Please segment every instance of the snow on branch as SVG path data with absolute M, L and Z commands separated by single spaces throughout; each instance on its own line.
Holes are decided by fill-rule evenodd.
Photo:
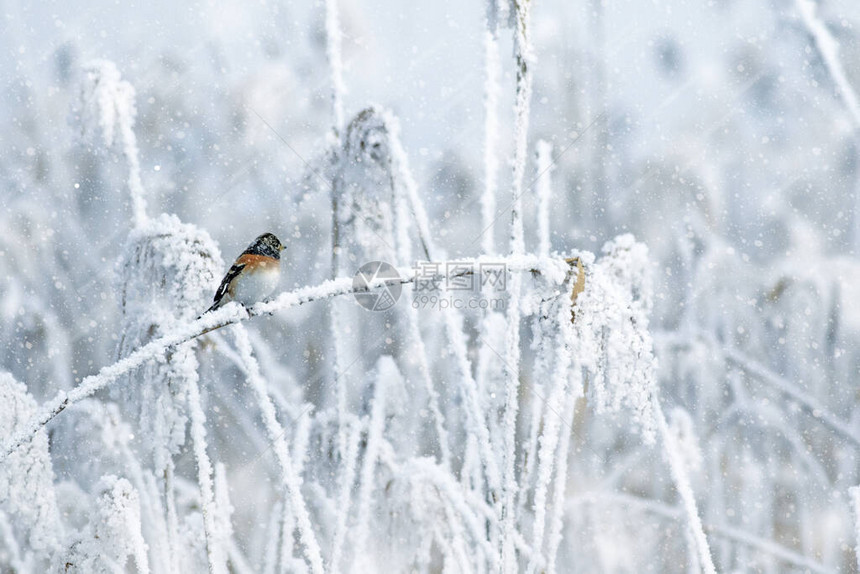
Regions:
M 49 422 L 68 407 L 107 387 L 118 378 L 152 360 L 161 357 L 171 349 L 211 331 L 258 316 L 283 311 L 313 302 L 344 295 L 373 291 L 392 284 L 412 284 L 416 279 L 413 269 L 403 268 L 398 270 L 400 278 L 377 278 L 362 285 L 355 285 L 352 277 L 343 277 L 326 281 L 320 284 L 282 293 L 271 301 L 259 303 L 247 309 L 237 304 L 230 304 L 190 322 L 181 323 L 162 336 L 146 344 L 126 357 L 109 366 L 103 368 L 96 374 L 84 378 L 80 385 L 70 391 L 61 391 L 26 422 L 19 425 L 0 453 L 0 463 L 32 437 Z M 440 275 L 440 279 L 465 275 L 473 272 L 461 270 L 465 267 L 474 268 L 484 262 L 493 264 L 504 263 L 509 273 L 530 273 L 539 275 L 550 283 L 559 284 L 564 280 L 568 266 L 563 260 L 525 255 L 517 257 L 501 258 L 482 257 L 471 260 L 457 260 L 450 267 L 453 271 L 448 275 Z

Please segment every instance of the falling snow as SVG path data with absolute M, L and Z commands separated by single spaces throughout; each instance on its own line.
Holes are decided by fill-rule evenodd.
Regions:
M 857 572 L 860 567 L 860 438 L 857 377 L 860 363 L 860 177 L 859 12 L 850 2 L 802 0 L 777 3 L 709 2 L 631 3 L 489 0 L 468 3 L 331 0 L 316 3 L 224 2 L 187 9 L 156 0 L 143 6 L 15 3 L 3 8 L 0 124 L 0 571 L 22 573 L 555 572 Z M 229 261 L 265 231 L 284 243 L 278 286 L 270 298 L 244 307 L 234 301 L 205 314 Z M 356 274 L 370 262 L 385 262 L 389 275 Z

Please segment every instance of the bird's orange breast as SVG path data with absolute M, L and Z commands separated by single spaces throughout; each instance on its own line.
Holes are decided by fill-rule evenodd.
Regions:
M 243 254 L 236 260 L 236 264 L 245 265 L 245 271 L 263 270 L 279 266 L 279 261 L 271 257 L 253 254 Z

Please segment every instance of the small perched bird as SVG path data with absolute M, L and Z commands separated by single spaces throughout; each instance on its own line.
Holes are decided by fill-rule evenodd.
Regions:
M 286 248 L 273 233 L 266 233 L 256 238 L 249 246 L 235 261 L 223 279 L 214 296 L 214 303 L 205 313 L 218 309 L 230 301 L 236 301 L 247 307 L 253 305 L 271 294 L 279 282 L 280 274 L 280 252 Z

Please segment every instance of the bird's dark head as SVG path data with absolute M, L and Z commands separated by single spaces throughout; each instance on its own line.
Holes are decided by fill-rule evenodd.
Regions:
M 276 259 L 280 259 L 280 252 L 286 248 L 273 233 L 265 233 L 256 238 L 252 244 L 245 250 L 245 253 L 268 256 Z

